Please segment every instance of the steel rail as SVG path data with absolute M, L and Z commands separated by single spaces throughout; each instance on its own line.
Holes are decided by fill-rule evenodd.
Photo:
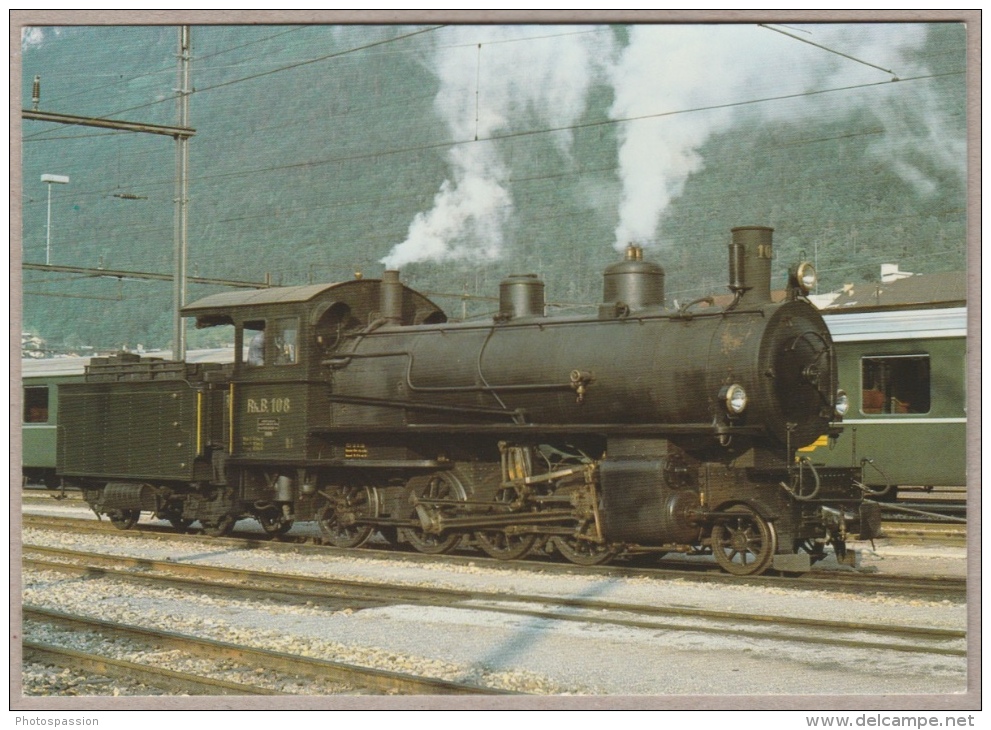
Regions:
M 401 602 L 503 613 L 545 620 L 590 623 L 636 628 L 724 634 L 760 639 L 834 645 L 852 648 L 961 656 L 966 656 L 966 648 L 892 643 L 891 639 L 949 642 L 966 639 L 964 630 L 824 620 L 804 617 L 764 615 L 683 607 L 649 606 L 622 602 L 412 586 L 398 586 L 360 581 L 291 575 L 96 554 L 26 545 L 23 550 L 107 565 L 107 568 L 25 558 L 25 566 L 147 583 L 164 581 L 188 590 L 202 590 L 206 587 L 224 591 L 291 595 L 301 600 L 326 599 L 347 599 L 386 604 Z M 709 621 L 711 625 L 660 623 L 655 620 L 625 618 L 624 614 Z M 791 629 L 814 630 L 817 635 L 810 636 L 764 629 L 747 629 L 740 625 Z M 868 632 L 874 637 L 888 637 L 887 641 L 848 638 L 849 633 Z M 555 610 L 516 607 L 522 604 L 550 606 Z M 143 569 L 140 575 L 114 566 Z
M 510 561 L 492 559 L 477 555 L 432 555 L 366 546 L 360 549 L 347 549 L 309 543 L 309 538 L 280 537 L 274 542 L 271 536 L 262 534 L 252 537 L 208 537 L 198 534 L 179 534 L 171 527 L 142 524 L 139 529 L 123 533 L 108 522 L 25 514 L 22 518 L 22 528 L 66 529 L 66 522 L 73 521 L 72 530 L 97 534 L 129 535 L 137 539 L 194 541 L 215 544 L 221 540 L 225 546 L 255 549 L 261 541 L 269 550 L 288 551 L 304 551 L 362 559 L 389 559 L 413 563 L 432 563 L 445 562 L 456 564 L 471 562 L 497 570 L 532 570 L 573 575 L 598 575 L 635 577 L 692 579 L 729 585 L 771 585 L 802 589 L 821 590 L 825 583 L 834 589 L 875 593 L 937 595 L 941 598 L 966 598 L 967 579 L 951 577 L 931 578 L 823 571 L 813 571 L 799 577 L 784 577 L 768 575 L 741 577 L 714 571 L 715 566 L 683 563 L 674 567 L 637 567 L 615 563 L 605 566 L 577 566 L 573 564 L 525 559 Z
M 58 646 L 25 640 L 22 645 L 24 661 L 55 665 L 61 667 L 156 687 L 170 692 L 198 695 L 283 695 L 287 693 L 263 687 L 238 683 L 161 668 L 135 662 L 106 657 Z
M 22 608 L 24 620 L 42 621 L 66 626 L 75 630 L 88 630 L 148 643 L 157 647 L 174 648 L 200 657 L 231 660 L 253 667 L 260 667 L 291 676 L 302 676 L 363 687 L 384 692 L 397 692 L 405 694 L 472 694 L 495 695 L 518 694 L 514 692 L 482 686 L 402 673 L 258 648 L 238 645 L 220 641 L 59 612 L 35 606 L 26 605 Z

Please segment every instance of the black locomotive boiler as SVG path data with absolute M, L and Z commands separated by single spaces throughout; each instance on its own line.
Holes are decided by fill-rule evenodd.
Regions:
M 871 538 L 879 527 L 877 505 L 865 500 L 852 469 L 820 468 L 796 452 L 824 435 L 834 436 L 845 405 L 830 335 L 818 311 L 806 300 L 808 267 L 793 268 L 785 301 L 773 302 L 770 294 L 771 228 L 734 228 L 729 249 L 731 303 L 721 308 L 703 300 L 666 309 L 663 271 L 634 247 L 604 274 L 604 301 L 592 316 L 546 317 L 542 282 L 535 275 L 512 275 L 500 285 L 500 313 L 484 322 L 448 322 L 444 312 L 389 271 L 381 278 L 213 295 L 184 307 L 199 327 L 229 326 L 239 355 L 231 365 L 209 365 L 115 357 L 92 362 L 84 382 L 60 390 L 59 471 L 66 480 L 81 487 L 93 509 L 127 528 L 146 510 L 184 529 L 197 520 L 212 534 L 225 534 L 239 518 L 254 517 L 271 533 L 285 533 L 295 521 L 316 520 L 329 544 L 358 548 L 375 532 L 426 553 L 442 553 L 471 544 L 498 558 L 518 558 L 535 549 L 555 549 L 576 564 L 602 563 L 622 551 L 707 552 L 729 573 L 802 572 L 831 545 L 842 560 L 850 537 Z

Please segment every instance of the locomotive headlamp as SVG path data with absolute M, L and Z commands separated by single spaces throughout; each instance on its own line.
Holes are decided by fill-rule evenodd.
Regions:
M 850 403 L 849 402 L 849 398 L 846 392 L 841 389 L 837 393 L 835 404 L 835 413 L 841 418 L 845 416 L 849 410 Z
M 740 384 L 733 384 L 723 388 L 720 394 L 721 399 L 724 401 L 726 409 L 730 415 L 740 415 L 746 408 L 748 400 L 745 389 Z
M 807 262 L 803 262 L 797 267 L 796 274 L 796 279 L 806 294 L 815 288 L 817 281 L 817 274 L 813 265 Z

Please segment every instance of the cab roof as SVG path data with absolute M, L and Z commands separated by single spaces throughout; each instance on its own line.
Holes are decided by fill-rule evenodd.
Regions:
M 276 287 L 254 290 L 226 292 L 208 296 L 186 305 L 182 310 L 184 316 L 194 316 L 201 312 L 230 308 L 308 302 L 324 292 L 354 282 L 344 282 L 284 287 Z
M 211 295 L 186 305 L 182 310 L 182 315 L 196 318 L 198 328 L 247 321 L 255 317 L 266 317 L 290 308 L 314 322 L 334 304 L 343 305 L 348 314 L 367 325 L 378 314 L 381 279 L 357 279 L 341 282 L 228 292 Z M 403 284 L 401 324 L 440 323 L 447 319 L 442 309 L 421 294 Z

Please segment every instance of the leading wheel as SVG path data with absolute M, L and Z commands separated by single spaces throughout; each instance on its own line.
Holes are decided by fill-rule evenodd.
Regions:
M 451 502 L 463 501 L 467 499 L 466 489 L 458 477 L 449 470 L 425 477 L 417 477 L 410 480 L 408 497 L 412 519 L 418 523 L 422 522 L 414 504 L 419 500 Z M 405 537 L 418 552 L 429 554 L 445 554 L 454 550 L 462 540 L 461 532 L 431 532 L 424 530 L 419 523 L 418 526 L 404 529 Z M 420 507 L 435 515 L 443 505 L 425 504 Z
M 368 487 L 334 486 L 321 491 L 327 500 L 317 513 L 318 525 L 325 540 L 336 547 L 343 548 L 355 548 L 365 543 L 374 531 L 374 526 L 360 524 L 356 521 L 363 517 L 374 517 L 377 512 L 375 505 L 375 491 Z
M 712 528 L 711 539 L 712 549 L 717 562 L 722 569 L 734 575 L 757 575 L 765 571 L 771 563 L 777 547 L 777 536 L 773 526 L 751 508 L 744 505 L 735 505 L 726 510 L 731 515 L 723 519 Z
M 566 537 L 558 536 L 551 539 L 555 547 L 568 561 L 581 566 L 592 566 L 605 564 L 617 555 L 618 550 L 614 547 L 571 536 Z
M 112 523 L 117 529 L 126 530 L 133 528 L 139 520 L 140 514 L 140 510 L 120 510 L 107 513 Z

